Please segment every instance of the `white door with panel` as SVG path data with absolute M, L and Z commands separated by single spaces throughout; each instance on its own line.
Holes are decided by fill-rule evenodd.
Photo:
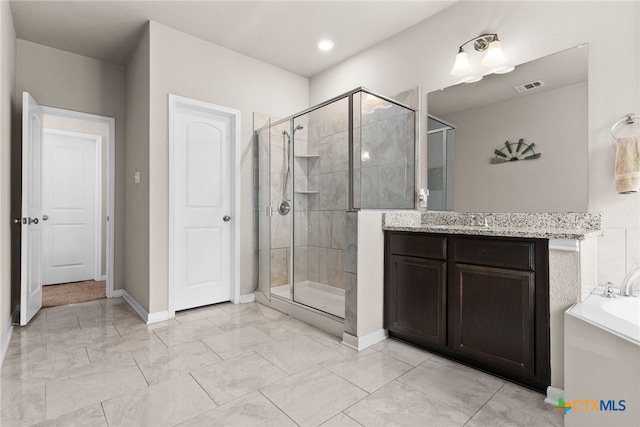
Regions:
M 42 221 L 41 163 L 42 155 L 43 113 L 36 101 L 27 92 L 23 92 L 22 131 L 22 194 L 21 243 L 21 284 L 20 307 L 20 325 L 26 325 L 40 309 L 42 305 L 42 273 L 41 269 Z
M 89 280 L 100 280 L 100 274 L 97 270 L 100 239 L 99 215 L 100 215 L 100 188 L 101 164 L 100 160 L 101 136 L 44 129 L 42 167 L 43 220 L 42 228 L 43 240 L 42 254 L 43 266 L 43 284 L 56 284 Z
M 215 110 L 195 101 L 191 105 L 188 101 L 176 102 L 173 112 L 170 155 L 171 219 L 171 241 L 170 258 L 173 288 L 173 306 L 176 311 L 231 300 L 231 226 L 232 198 L 231 191 L 232 177 L 231 150 L 235 140 L 235 125 L 233 116 Z

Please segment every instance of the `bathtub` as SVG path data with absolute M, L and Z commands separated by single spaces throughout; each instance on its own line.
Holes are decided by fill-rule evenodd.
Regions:
M 625 297 L 617 295 L 617 298 L 605 298 L 601 296 L 604 291 L 604 286 L 599 286 L 584 302 L 575 305 L 568 311 L 573 315 L 604 329 L 618 336 L 623 339 L 628 340 L 640 346 L 640 297 Z
M 604 287 L 598 287 L 584 302 L 576 304 L 565 312 L 565 385 L 564 396 L 565 406 L 571 405 L 565 414 L 565 426 L 640 426 L 640 297 L 626 297 L 618 296 L 612 299 L 601 297 Z

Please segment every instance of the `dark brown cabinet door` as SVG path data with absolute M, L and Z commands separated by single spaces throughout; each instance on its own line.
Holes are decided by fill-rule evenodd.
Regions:
M 385 313 L 385 328 L 408 339 L 413 339 L 422 344 L 429 343 L 446 346 L 446 261 L 434 260 L 422 258 L 390 254 L 387 263 L 387 277 Z
M 505 371 L 521 375 L 531 376 L 535 375 L 534 354 L 535 332 L 535 273 L 531 271 L 524 271 L 455 263 L 452 269 L 453 273 L 449 283 L 449 329 L 451 350 Z

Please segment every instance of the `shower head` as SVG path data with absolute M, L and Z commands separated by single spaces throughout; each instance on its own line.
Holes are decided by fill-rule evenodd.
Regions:
M 297 125 L 293 130 L 293 133 L 294 135 L 297 130 L 301 130 L 305 128 L 301 125 Z M 283 129 L 282 134 L 287 136 L 287 138 L 291 138 L 290 137 L 289 133 L 285 130 L 284 131 Z

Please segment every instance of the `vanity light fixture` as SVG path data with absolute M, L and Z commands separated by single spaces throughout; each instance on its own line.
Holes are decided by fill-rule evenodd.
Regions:
M 472 71 L 467 52 L 463 48 L 468 44 L 472 42 L 475 50 L 479 52 L 486 52 L 485 56 L 481 62 L 483 66 L 491 68 L 500 66 L 506 61 L 502 51 L 501 42 L 498 38 L 497 34 L 484 34 L 471 39 L 461 45 L 457 54 L 454 66 L 450 73 L 455 76 L 464 76 L 468 74 Z M 505 73 L 513 70 L 513 67 L 502 67 L 495 71 Z M 477 81 L 476 77 L 469 80 Z

